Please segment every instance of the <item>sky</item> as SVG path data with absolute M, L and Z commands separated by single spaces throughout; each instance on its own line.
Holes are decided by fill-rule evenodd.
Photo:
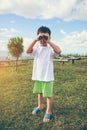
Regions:
M 72 54 L 87 55 L 87 0 L 0 0 L 0 55 L 5 54 L 7 55 L 8 53 L 7 45 L 10 38 L 20 36 L 18 37 L 22 37 L 24 41 L 23 43 L 24 47 L 24 54 L 26 54 L 26 50 L 29 45 L 36 36 L 37 34 L 37 29 L 41 26 L 46 26 L 50 28 L 51 32 L 51 41 L 55 43 L 57 45 L 62 49 L 62 54 Z

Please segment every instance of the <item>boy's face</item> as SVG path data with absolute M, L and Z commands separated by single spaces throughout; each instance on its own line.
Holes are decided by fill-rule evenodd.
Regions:
M 38 36 L 41 46 L 47 46 L 47 43 L 50 38 L 49 34 L 47 33 L 45 33 L 39 32 Z

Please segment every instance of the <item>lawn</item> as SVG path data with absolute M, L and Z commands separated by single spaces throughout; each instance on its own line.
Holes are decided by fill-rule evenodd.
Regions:
M 43 117 L 45 113 L 46 105 L 46 99 L 44 99 L 44 107 L 43 111 L 39 114 L 35 116 L 31 114 L 33 108 L 37 106 L 37 96 L 32 93 L 34 81 L 31 80 L 32 70 L 32 62 L 33 61 L 29 60 L 27 65 L 18 67 L 18 72 L 17 70 L 16 72 L 14 67 L 1 67 L 0 70 L 0 130 L 87 130 L 87 61 L 85 60 L 81 60 L 75 61 L 75 65 L 70 62 L 68 62 L 63 65 L 62 64 L 58 62 L 54 62 L 54 67 L 55 67 L 54 71 L 55 75 L 54 88 L 54 92 L 53 113 L 53 119 L 48 123 L 43 123 Z

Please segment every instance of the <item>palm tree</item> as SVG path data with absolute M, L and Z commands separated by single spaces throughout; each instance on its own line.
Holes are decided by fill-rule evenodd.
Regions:
M 24 50 L 23 42 L 23 38 L 17 37 L 12 37 L 14 38 L 10 38 L 10 39 L 7 46 L 10 54 L 14 57 L 16 58 L 16 69 L 17 71 L 18 61 L 18 60 Z

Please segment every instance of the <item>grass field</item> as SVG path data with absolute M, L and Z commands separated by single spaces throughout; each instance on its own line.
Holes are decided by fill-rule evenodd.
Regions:
M 72 66 L 71 62 L 68 62 L 63 65 L 60 64 L 62 63 L 56 62 L 54 64 L 55 68 L 54 73 L 55 71 L 54 91 L 53 113 L 53 119 L 49 122 L 51 123 L 43 123 L 43 117 L 45 113 L 46 105 L 46 101 L 44 98 L 44 108 L 42 112 L 38 115 L 34 116 L 31 113 L 33 109 L 33 108 L 37 106 L 37 95 L 32 94 L 33 86 L 34 82 L 31 80 L 32 68 L 32 61 L 29 61 L 29 64 L 25 66 L 21 66 L 19 67 L 17 72 L 16 72 L 14 67 L 6 67 L 0 68 L 0 130 L 87 130 L 87 61 L 85 60 L 78 60 Z

